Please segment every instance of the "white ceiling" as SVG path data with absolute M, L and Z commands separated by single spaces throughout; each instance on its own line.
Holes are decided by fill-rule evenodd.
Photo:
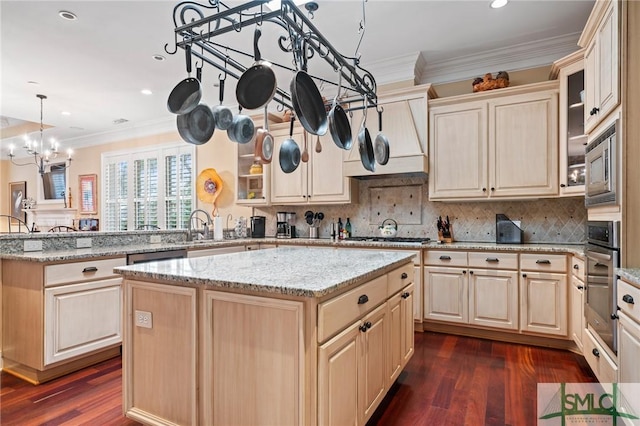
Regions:
M 124 130 L 131 136 L 144 133 L 145 129 L 172 128 L 175 118 L 166 108 L 166 100 L 173 87 L 186 76 L 183 50 L 172 56 L 165 52 L 165 43 L 173 50 L 174 36 L 173 10 L 178 1 L 129 1 L 14 1 L 0 0 L 1 101 L 0 116 L 13 119 L 3 121 L 0 151 L 4 159 L 9 141 L 7 123 L 40 122 L 39 93 L 47 95 L 44 105 L 44 123 L 53 127 L 45 132 L 66 146 L 77 147 L 116 137 Z M 595 0 L 512 0 L 504 9 L 492 10 L 488 0 L 405 1 L 369 0 L 364 4 L 366 28 L 360 50 L 362 65 L 373 73 L 379 84 L 415 77 L 418 83 L 434 83 L 470 79 L 488 72 L 509 71 L 545 65 L 577 49 L 576 42 Z M 335 48 L 345 56 L 353 56 L 359 39 L 358 29 L 364 3 L 350 0 L 321 0 L 312 22 Z M 265 23 L 260 44 L 263 58 L 292 67 L 291 55 L 280 51 L 275 40 L 285 32 L 278 26 Z M 246 27 L 243 31 L 220 36 L 212 40 L 252 54 L 253 27 Z M 217 80 L 219 71 L 206 65 L 203 71 L 203 103 L 218 104 Z M 335 75 L 324 62 L 316 57 L 309 62 L 309 72 L 335 81 Z M 225 105 L 236 105 L 233 78 L 229 78 L 225 94 Z M 279 86 L 287 90 L 292 72 L 279 70 L 278 75 Z M 73 11 L 79 18 L 75 21 L 66 21 L 57 16 L 60 10 Z M 151 58 L 155 54 L 163 54 L 168 59 L 160 62 Z M 141 95 L 140 89 L 151 89 L 153 95 Z M 249 56 L 242 63 L 249 65 L 254 61 Z M 113 124 L 120 119 L 129 120 L 123 124 Z

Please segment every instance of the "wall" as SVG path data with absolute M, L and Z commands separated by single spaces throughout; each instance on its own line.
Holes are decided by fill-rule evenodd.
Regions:
M 359 201 L 350 205 L 292 206 L 274 206 L 257 210 L 255 214 L 267 216 L 267 235 L 275 236 L 275 213 L 279 211 L 296 212 L 297 222 L 296 226 L 299 236 L 308 236 L 309 228 L 304 219 L 304 211 L 323 212 L 325 216 L 320 228 L 320 238 L 329 238 L 331 231 L 331 222 L 341 218 L 344 223 L 349 216 L 353 228 L 352 233 L 356 236 L 378 236 L 378 226 L 388 217 L 398 221 L 398 237 L 426 237 L 437 239 L 436 218 L 448 215 L 451 220 L 454 240 L 473 242 L 495 242 L 495 214 L 504 213 L 512 220 L 521 220 L 525 243 L 583 243 L 585 236 L 584 232 L 587 216 L 583 197 L 578 197 L 521 201 L 492 201 L 455 203 L 433 202 L 428 201 L 428 181 L 426 176 L 374 178 L 359 181 Z

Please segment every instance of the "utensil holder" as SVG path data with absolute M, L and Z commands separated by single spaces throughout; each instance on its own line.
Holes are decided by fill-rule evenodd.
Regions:
M 318 227 L 313 227 L 313 226 L 309 228 L 309 238 L 318 238 Z
M 446 237 L 444 235 L 442 231 L 438 231 L 438 241 L 442 243 L 451 243 L 453 242 L 453 238 L 452 225 L 449 225 L 449 231 Z

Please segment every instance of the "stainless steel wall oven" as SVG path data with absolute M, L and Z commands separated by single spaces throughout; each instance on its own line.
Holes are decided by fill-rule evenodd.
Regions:
M 619 244 L 620 222 L 598 221 L 588 221 L 587 226 L 587 243 L 585 248 L 586 266 L 586 287 L 585 310 L 586 321 L 591 330 L 595 332 L 599 338 L 613 353 L 617 353 L 617 340 L 616 336 L 617 322 L 616 281 L 615 270 L 619 265 Z

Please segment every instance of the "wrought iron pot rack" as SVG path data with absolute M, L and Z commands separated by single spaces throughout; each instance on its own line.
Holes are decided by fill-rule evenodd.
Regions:
M 292 53 L 296 64 L 302 63 L 302 55 L 309 59 L 316 55 L 326 61 L 336 72 L 342 73 L 342 90 L 351 94 L 340 98 L 340 103 L 349 105 L 345 110 L 350 111 L 377 106 L 376 82 L 372 74 L 359 65 L 359 57 L 346 57 L 339 53 L 295 4 L 290 0 L 282 0 L 279 9 L 269 10 L 266 6 L 269 0 L 250 1 L 235 7 L 229 7 L 220 0 L 208 0 L 206 4 L 190 1 L 183 1 L 176 5 L 173 12 L 174 27 L 174 43 L 173 50 L 169 50 L 169 44 L 165 44 L 165 51 L 169 54 L 175 54 L 179 48 L 183 49 L 188 45 L 192 46 L 191 55 L 238 80 L 248 68 L 232 56 L 253 58 L 253 54 L 214 41 L 217 36 L 233 31 L 239 32 L 247 26 L 269 23 L 280 26 L 288 34 L 280 36 L 278 43 L 282 51 Z M 291 109 L 291 94 L 279 86 L 273 99 L 284 108 Z M 306 8 L 312 16 L 317 7 L 316 3 L 312 2 L 307 4 Z M 309 72 L 314 79 L 328 84 L 338 86 L 333 82 L 313 75 Z M 297 70 L 271 61 L 274 66 L 295 72 Z

